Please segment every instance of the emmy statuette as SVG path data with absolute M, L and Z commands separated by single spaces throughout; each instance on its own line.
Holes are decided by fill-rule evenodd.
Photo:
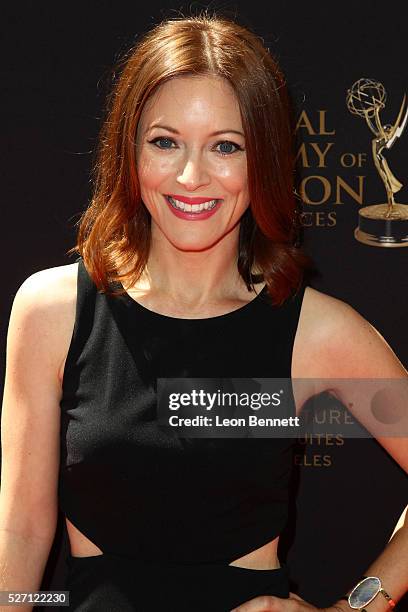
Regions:
M 404 95 L 398 116 L 394 125 L 382 125 L 379 112 L 385 107 L 386 93 L 384 86 L 380 83 L 371 79 L 363 78 L 355 82 L 347 92 L 346 104 L 350 112 L 361 117 L 364 117 L 368 126 L 375 137 L 372 141 L 372 152 L 376 168 L 385 186 L 388 202 L 359 208 L 359 223 L 354 232 L 355 238 L 364 244 L 381 247 L 399 247 L 408 246 L 408 205 L 394 202 L 394 194 L 400 190 L 403 185 L 393 174 L 383 154 L 383 150 L 391 148 L 397 138 L 401 136 L 408 118 L 408 108 L 406 108 L 406 95 Z

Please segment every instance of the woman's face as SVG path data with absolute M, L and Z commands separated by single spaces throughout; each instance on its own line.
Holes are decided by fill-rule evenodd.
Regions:
M 137 135 L 137 169 L 142 199 L 152 217 L 152 235 L 157 238 L 159 233 L 178 249 L 189 251 L 200 251 L 215 245 L 235 227 L 249 204 L 245 142 L 239 107 L 234 93 L 227 80 L 206 76 L 194 77 L 186 76 L 176 78 L 163 84 L 152 97 L 142 112 Z M 209 201 L 205 206 L 198 206 L 202 199 Z M 168 196 L 173 196 L 173 201 L 168 200 Z

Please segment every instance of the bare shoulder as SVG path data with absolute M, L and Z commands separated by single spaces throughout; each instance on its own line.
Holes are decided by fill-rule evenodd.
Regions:
M 32 310 L 39 310 L 46 315 L 59 314 L 64 315 L 64 310 L 68 309 L 76 304 L 76 295 L 78 263 L 74 263 L 40 270 L 27 277 L 18 289 L 15 298 L 26 303 L 24 305 L 31 305 Z
M 393 377 L 402 376 L 406 373 L 402 365 L 382 335 L 356 310 L 346 302 L 310 287 L 306 287 L 293 354 L 293 377 L 303 378 L 362 378 Z
M 26 317 L 30 317 L 36 321 L 43 331 L 46 330 L 50 345 L 50 349 L 56 361 L 57 374 L 59 381 L 61 371 L 69 347 L 75 320 L 77 285 L 78 263 L 74 263 L 40 270 L 27 277 L 17 290 L 13 305 L 13 311 L 24 309 Z
M 305 339 L 309 336 L 308 340 L 318 340 L 330 330 L 326 326 L 330 326 L 332 333 L 344 322 L 354 316 L 360 316 L 350 305 L 343 301 L 309 286 L 306 287 L 299 322 L 299 335 Z
M 346 303 L 311 287 L 307 285 L 304 295 L 293 351 L 292 372 L 293 377 L 317 377 L 317 372 L 319 368 L 319 363 L 316 363 L 314 352 L 330 334 L 330 327 L 335 334 L 339 323 L 336 323 L 342 316 L 347 318 L 347 314 L 345 314 L 349 307 Z M 315 359 L 310 359 L 314 355 Z

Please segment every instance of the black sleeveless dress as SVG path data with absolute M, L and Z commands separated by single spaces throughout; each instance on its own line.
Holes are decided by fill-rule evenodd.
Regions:
M 266 544 L 280 534 L 287 521 L 288 485 L 291 471 L 293 440 L 282 438 L 183 438 L 159 426 L 157 416 L 157 380 L 165 378 L 290 378 L 293 347 L 305 286 L 279 307 L 271 304 L 266 288 L 243 307 L 223 315 L 204 319 L 181 319 L 154 313 L 126 294 L 115 298 L 99 292 L 79 257 L 76 320 L 64 370 L 61 405 L 61 455 L 59 481 L 59 501 L 62 512 L 87 537 L 103 551 L 103 555 L 76 557 L 69 554 L 66 589 L 70 591 L 71 611 L 196 611 L 225 612 L 261 594 L 290 595 L 286 565 L 274 570 L 254 570 L 228 565 L 234 560 Z

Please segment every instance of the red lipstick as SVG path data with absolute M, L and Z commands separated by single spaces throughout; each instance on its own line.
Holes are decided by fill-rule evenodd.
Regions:
M 201 212 L 185 212 L 174 207 L 170 202 L 167 196 L 163 196 L 169 208 L 173 214 L 177 217 L 181 219 L 192 221 L 204 220 L 214 215 L 218 210 L 223 203 L 219 200 L 214 207 L 209 210 L 205 210 L 205 209 Z

